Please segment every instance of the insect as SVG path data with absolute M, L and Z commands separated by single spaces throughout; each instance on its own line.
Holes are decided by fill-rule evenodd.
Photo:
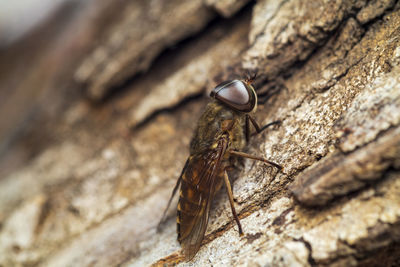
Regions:
M 216 192 L 225 184 L 234 220 L 237 222 L 239 234 L 243 236 L 243 231 L 235 209 L 231 185 L 228 177 L 227 170 L 232 167 L 232 157 L 242 157 L 262 161 L 281 170 L 281 166 L 264 158 L 251 155 L 240 151 L 244 148 L 250 137 L 250 122 L 258 134 L 271 125 L 279 123 L 275 122 L 260 127 L 250 114 L 256 111 L 257 103 L 257 94 L 251 84 L 254 78 L 244 80 L 230 80 L 217 85 L 210 94 L 212 100 L 206 107 L 204 112 L 200 118 L 190 145 L 190 155 L 174 188 L 166 209 L 159 225 L 165 220 L 166 212 L 176 191 L 180 186 L 179 199 L 177 210 L 177 228 L 178 240 L 182 247 L 186 260 L 191 260 L 199 249 L 205 234 L 208 221 L 211 203 Z

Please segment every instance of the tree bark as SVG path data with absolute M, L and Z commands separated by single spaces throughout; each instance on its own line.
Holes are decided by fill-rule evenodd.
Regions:
M 23 40 L 1 51 L 2 96 L 11 95 L 0 109 L 2 114 L 11 114 L 0 119 L 1 152 L 0 171 L 0 266 L 147 266 L 151 265 L 214 266 L 400 266 L 400 2 L 392 0 L 358 1 L 334 1 L 262 0 L 255 2 L 242 0 L 212 1 L 118 1 L 104 0 L 81 8 L 66 6 L 71 14 L 62 19 L 56 16 Z M 258 75 L 255 85 L 259 95 L 259 103 L 255 118 L 262 125 L 279 120 L 280 124 L 253 137 L 246 148 L 247 153 L 264 157 L 284 167 L 281 171 L 251 160 L 240 161 L 231 173 L 236 210 L 243 226 L 244 236 L 239 236 L 225 190 L 220 190 L 214 201 L 204 241 L 192 262 L 185 262 L 179 244 L 176 240 L 175 201 L 161 232 L 156 232 L 156 227 L 188 155 L 188 148 L 196 122 L 209 99 L 205 97 L 216 84 L 227 79 L 239 78 L 256 71 Z M 35 47 L 27 60 L 26 48 Z M 55 37 L 49 29 L 59 34 Z

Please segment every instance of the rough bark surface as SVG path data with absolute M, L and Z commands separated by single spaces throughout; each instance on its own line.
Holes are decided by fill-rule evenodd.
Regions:
M 356 1 L 336 1 L 262 0 L 255 2 L 243 0 L 213 1 L 120 1 L 102 0 L 92 4 L 63 6 L 64 17 L 56 16 L 21 42 L 0 51 L 1 113 L 9 115 L 0 117 L 1 154 L 0 168 L 0 266 L 160 266 L 177 264 L 181 266 L 400 266 L 400 2 L 392 0 Z M 284 167 L 280 172 L 261 163 L 244 159 L 232 173 L 235 204 L 246 235 L 239 237 L 224 189 L 216 196 L 203 245 L 192 262 L 185 262 L 176 238 L 175 209 L 169 211 L 169 218 L 161 232 L 156 233 L 156 227 L 188 154 L 188 146 L 198 118 L 208 100 L 205 96 L 217 82 L 257 70 L 259 77 L 255 83 L 261 99 L 255 118 L 262 124 L 280 119 L 280 125 L 252 138 L 246 152 L 268 158 Z

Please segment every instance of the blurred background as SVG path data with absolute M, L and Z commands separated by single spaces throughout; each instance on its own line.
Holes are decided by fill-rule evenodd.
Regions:
M 206 101 L 203 97 L 205 90 L 214 84 L 214 77 L 237 60 L 237 56 L 247 44 L 247 29 L 250 17 L 250 7 L 242 9 L 248 1 L 234 1 L 224 13 L 218 14 L 211 2 L 175 0 L 171 1 L 153 0 L 128 1 L 124 0 L 78 0 L 0 2 L 0 266 L 48 264 L 54 266 L 70 265 L 75 257 L 80 257 L 79 266 L 92 265 L 99 257 L 103 257 L 102 264 L 106 266 L 129 259 L 128 255 L 137 250 L 139 242 L 154 236 L 154 224 L 165 205 L 160 199 L 170 194 L 169 185 L 174 183 L 187 156 L 187 148 L 194 128 L 193 115 L 199 114 Z M 79 239 L 86 243 L 77 250 L 67 242 Z M 97 227 L 110 219 L 115 227 L 109 228 Z M 171 234 L 171 244 L 176 245 L 175 234 Z M 149 197 L 149 206 L 139 203 Z M 83 237 L 92 230 L 98 233 Z M 236 13 L 238 17 L 234 19 L 227 18 Z M 104 236 L 105 240 L 99 241 L 99 234 Z M 179 104 L 184 110 L 175 110 Z M 59 256 L 65 252 L 70 255 Z
M 59 0 L 25 0 L 21 1 L 0 1 L 0 111 L 1 115 L 0 120 L 0 179 L 12 170 L 24 164 L 46 145 L 51 143 L 52 136 L 50 128 L 65 107 L 75 98 L 81 94 L 80 87 L 74 82 L 73 75 L 84 54 L 87 53 L 107 26 L 107 8 L 118 5 L 121 1 L 60 0 Z
M 32 159 L 36 154 L 65 135 L 59 132 L 55 133 L 61 124 L 60 117 L 72 103 L 81 102 L 93 108 L 108 101 L 114 93 L 133 89 L 129 85 L 131 81 L 147 71 L 155 59 L 168 62 L 175 56 L 160 56 L 165 50 L 174 49 L 175 44 L 183 41 L 202 29 L 217 17 L 216 12 L 201 1 L 174 1 L 166 2 L 157 0 L 147 1 L 103 0 L 63 0 L 51 1 L 27 0 L 14 2 L 1 1 L 0 10 L 0 113 L 4 115 L 0 119 L 0 179 L 12 170 Z M 223 30 L 232 27 L 227 24 L 214 30 L 208 41 L 202 42 L 195 50 L 205 51 L 212 44 L 223 36 Z M 232 15 L 248 2 L 240 0 L 229 4 L 227 16 Z M 172 71 L 189 60 L 183 59 L 171 66 Z M 183 95 L 199 94 L 199 89 L 194 93 L 189 91 Z M 177 20 L 187 18 L 183 25 Z M 167 75 L 159 74 L 160 80 Z M 218 65 L 226 65 L 229 60 Z
M 38 25 L 42 23 L 58 9 L 59 9 L 61 5 L 70 0 L 53 0 L 55 1 L 45 0 L 41 1 L 37 0 L 24 0 L 16 2 L 10 2 L 2 1 L 0 4 L 0 37 L 1 35 L 0 45 L 3 49 L 8 46 L 17 41 L 32 30 Z

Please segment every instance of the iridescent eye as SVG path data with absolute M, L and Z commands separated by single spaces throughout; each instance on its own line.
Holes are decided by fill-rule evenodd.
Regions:
M 220 101 L 231 108 L 238 111 L 245 112 L 249 112 L 253 110 L 256 104 L 257 97 L 254 88 L 249 84 L 243 81 L 239 80 L 234 80 L 230 81 L 226 81 L 218 85 L 214 88 L 210 94 L 210 96 Z

